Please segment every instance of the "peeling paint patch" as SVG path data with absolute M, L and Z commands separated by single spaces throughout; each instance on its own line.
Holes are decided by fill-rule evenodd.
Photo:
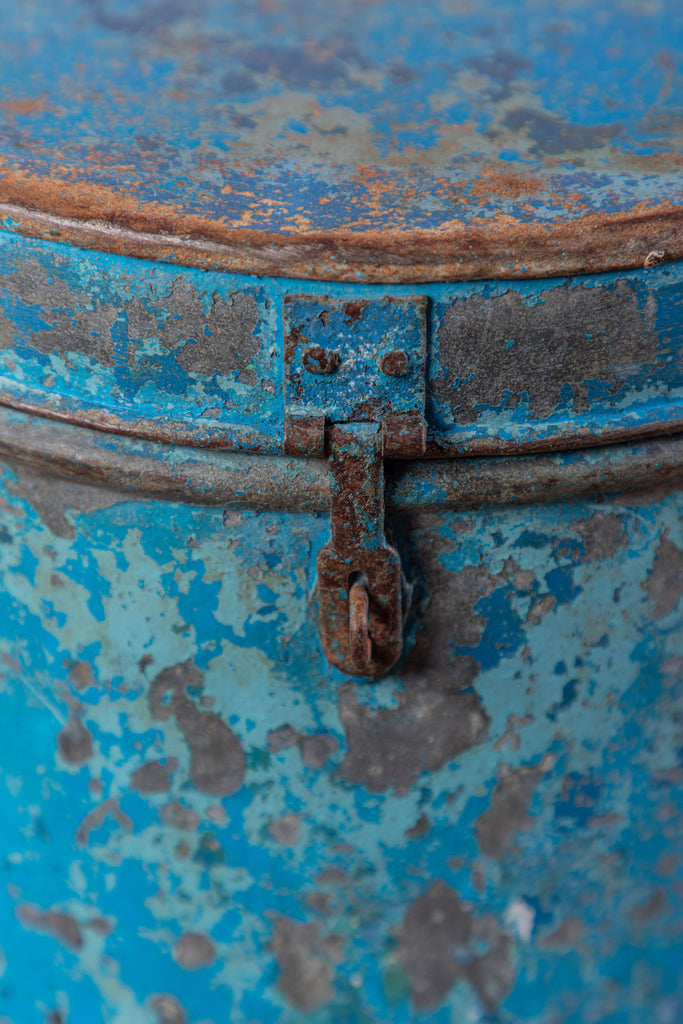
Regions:
M 42 911 L 30 905 L 22 904 L 17 907 L 17 916 L 23 925 L 51 935 L 68 948 L 74 950 L 80 950 L 83 945 L 83 937 L 79 924 L 71 915 L 58 911 Z
M 274 920 L 274 930 L 272 947 L 280 973 L 279 986 L 289 1002 L 297 1008 L 307 1012 L 315 1011 L 329 1004 L 333 997 L 334 964 L 338 961 L 341 952 L 339 938 L 333 935 L 322 937 L 315 926 L 277 915 Z
M 240 788 L 244 779 L 245 759 L 239 740 L 217 714 L 210 712 L 199 712 L 187 693 L 190 688 L 201 690 L 203 686 L 203 677 L 194 664 L 189 661 L 162 671 L 155 679 L 150 689 L 149 702 L 151 713 L 156 719 L 165 720 L 173 713 L 178 726 L 190 747 L 191 755 L 190 775 L 193 783 L 201 792 L 219 796 L 229 796 Z
M 531 800 L 548 767 L 543 763 L 538 767 L 524 767 L 512 770 L 508 769 L 501 773 L 501 778 L 492 795 L 489 809 L 480 816 L 475 825 L 477 840 L 482 853 L 497 860 L 505 854 L 512 840 L 519 832 L 529 830 L 533 824 L 533 819 L 527 811 Z
M 211 966 L 215 962 L 216 952 L 214 944 L 208 936 L 200 933 L 188 932 L 180 937 L 173 947 L 173 958 L 178 965 L 185 970 L 192 971 Z
M 488 1014 L 494 1012 L 501 999 L 512 987 L 514 975 L 510 958 L 510 940 L 492 915 L 476 919 L 471 905 L 463 902 L 455 891 L 442 881 L 435 883 L 408 908 L 400 933 L 397 959 L 409 977 L 411 997 L 416 1010 L 423 1011 L 438 1006 L 455 983 L 464 979 L 472 986 Z

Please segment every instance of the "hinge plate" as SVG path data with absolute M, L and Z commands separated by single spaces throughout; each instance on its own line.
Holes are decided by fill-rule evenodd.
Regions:
M 307 295 L 289 295 L 284 298 L 285 448 L 288 454 L 322 456 L 325 451 L 325 425 L 330 423 L 379 422 L 382 426 L 384 457 L 417 457 L 425 451 L 425 408 L 426 298 L 422 296 L 407 298 L 392 297 L 352 301 Z
M 287 295 L 283 300 L 284 344 L 285 450 L 287 454 L 331 458 L 331 541 L 317 555 L 321 639 L 326 658 L 343 672 L 375 679 L 386 673 L 401 655 L 406 592 L 398 552 L 386 541 L 383 461 L 385 457 L 414 458 L 424 454 L 426 442 L 425 399 L 426 297 L 391 297 L 354 301 L 307 295 Z

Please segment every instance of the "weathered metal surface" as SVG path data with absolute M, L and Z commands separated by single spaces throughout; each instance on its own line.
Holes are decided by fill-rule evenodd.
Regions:
M 161 445 L 52 422 L 0 407 L 0 456 L 49 478 L 58 476 L 71 484 L 108 485 L 124 493 L 133 492 L 148 499 L 174 500 L 233 509 L 246 507 L 329 514 L 331 497 L 328 463 L 312 459 L 206 453 L 200 450 Z M 626 490 L 641 490 L 683 484 L 683 437 L 679 434 L 635 445 L 625 444 L 555 454 L 480 459 L 386 462 L 385 501 L 390 509 L 401 511 L 477 508 L 491 503 L 523 505 L 527 503 L 601 497 Z
M 23 409 L 148 438 L 232 449 L 274 453 L 284 451 L 283 299 L 297 282 L 201 272 L 83 251 L 0 233 L 0 401 Z M 683 363 L 683 266 L 668 264 L 622 274 L 531 282 L 438 284 L 379 288 L 306 283 L 307 295 L 332 304 L 369 303 L 368 310 L 380 308 L 383 300 L 409 305 L 428 296 L 426 410 L 429 455 L 495 453 L 590 444 L 666 431 L 682 427 Z M 407 379 L 385 377 L 396 395 Z M 308 374 L 319 385 L 327 378 Z
M 598 4 L 574 0 L 559 5 L 493 0 L 471 5 L 441 1 L 422 6 L 399 0 L 254 4 L 221 0 L 130 4 L 125 0 L 34 0 L 4 9 L 0 49 L 0 197 L 6 229 L 136 256 L 231 271 L 350 281 L 401 281 L 550 276 L 650 265 L 654 251 L 670 259 L 683 255 L 681 220 L 679 70 L 680 11 L 676 0 Z
M 44 464 L 22 462 L 4 472 L 0 493 L 0 714 L 2 718 L 0 904 L 0 1020 L 15 1023 L 203 1024 L 498 1021 L 508 1024 L 674 1022 L 682 1016 L 680 963 L 683 878 L 679 715 L 683 683 L 683 521 L 680 492 L 665 488 L 557 504 L 491 505 L 469 511 L 393 512 L 391 528 L 414 589 L 404 658 L 394 674 L 368 688 L 325 668 L 311 603 L 316 553 L 329 539 L 326 515 L 222 509 L 227 489 L 207 465 L 238 465 L 237 457 L 157 446 L 95 433 L 87 447 L 84 429 L 39 422 L 4 411 L 3 448 L 26 439 L 25 459 L 54 458 L 54 469 L 111 463 L 111 482 L 148 488 L 157 498 L 46 477 Z M 528 500 L 535 466 L 545 466 L 545 498 L 580 466 L 592 488 L 599 472 L 609 489 L 628 463 L 675 474 L 673 438 L 645 445 L 515 460 L 495 460 L 482 496 L 498 471 L 504 501 Z M 438 465 L 407 467 L 392 491 L 436 507 L 457 490 L 457 480 L 441 485 Z M 212 507 L 157 500 L 187 479 L 196 498 L 204 484 Z M 465 492 L 474 495 L 477 472 L 464 461 Z

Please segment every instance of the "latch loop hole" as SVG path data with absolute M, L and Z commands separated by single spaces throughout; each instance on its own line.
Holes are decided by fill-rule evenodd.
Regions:
M 367 576 L 361 572 L 354 572 L 349 577 L 349 634 L 351 655 L 356 671 L 365 672 L 370 668 L 372 657 L 372 643 L 369 630 L 369 596 Z

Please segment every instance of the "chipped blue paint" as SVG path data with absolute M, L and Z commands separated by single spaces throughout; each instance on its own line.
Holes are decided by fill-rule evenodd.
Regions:
M 404 657 L 395 674 L 371 686 L 351 681 L 324 666 L 311 602 L 316 554 L 330 534 L 324 514 L 235 511 L 160 501 L 49 479 L 15 466 L 3 475 L 0 618 L 2 757 L 0 764 L 2 969 L 0 1019 L 15 1024 L 96 1021 L 137 1024 L 313 1021 L 317 1024 L 466 1020 L 532 1024 L 677 1020 L 681 1006 L 681 768 L 678 712 L 683 682 L 683 538 L 680 494 L 674 491 L 534 506 L 393 513 L 392 528 L 414 591 Z
M 681 192 L 676 159 L 678 135 L 676 40 L 680 38 L 680 12 L 673 0 L 641 5 L 623 2 L 600 6 L 575 0 L 558 9 L 531 2 L 482 2 L 468 10 L 449 3 L 420 8 L 405 1 L 314 5 L 291 1 L 286 8 L 200 0 L 193 4 L 113 1 L 37 0 L 5 11 L 0 49 L 0 137 L 7 194 L 12 195 L 10 175 L 60 181 L 63 203 L 68 185 L 96 185 L 103 191 L 80 203 L 92 215 L 115 221 L 125 213 L 139 220 L 152 209 L 166 230 L 179 210 L 205 225 L 284 235 L 331 230 L 447 230 L 455 224 L 552 222 L 560 216 L 577 222 L 591 213 L 631 211 L 638 203 L 662 203 Z M 524 264 L 523 246 L 509 261 Z M 343 250 L 333 260 L 343 271 Z
M 161 438 L 230 449 L 278 453 L 283 448 L 283 300 L 288 293 L 301 294 L 301 282 L 285 279 L 263 279 L 178 268 L 0 234 L 0 399 L 48 414 Z M 683 271 L 677 262 L 646 270 L 529 282 L 437 284 L 412 286 L 357 287 L 306 281 L 305 293 L 334 304 L 428 297 L 427 417 L 430 441 L 437 451 L 466 453 L 593 440 L 619 433 L 669 429 L 682 419 L 683 380 L 681 367 Z M 408 349 L 412 329 L 407 317 L 400 329 Z

